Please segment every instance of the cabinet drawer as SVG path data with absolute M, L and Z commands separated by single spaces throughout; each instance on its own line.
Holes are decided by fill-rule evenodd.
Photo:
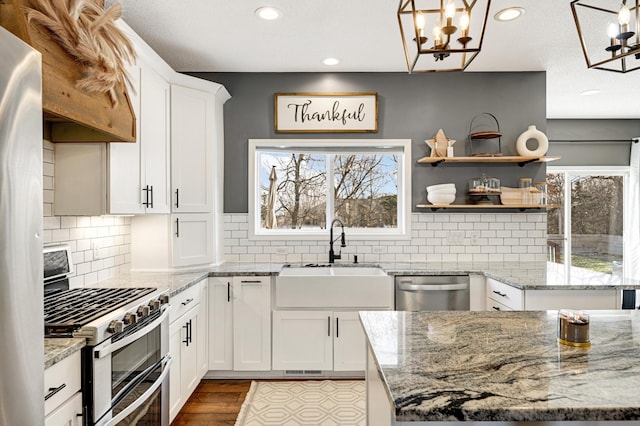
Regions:
M 169 317 L 170 324 L 172 323 L 200 302 L 202 281 L 201 281 L 196 284 L 170 298 L 171 309 Z
M 523 310 L 522 291 L 518 289 L 490 278 L 488 278 L 486 287 L 487 295 L 487 299 L 491 299 L 500 303 L 514 310 Z
M 45 416 L 52 412 L 56 408 L 76 393 L 80 391 L 81 387 L 81 364 L 80 351 L 78 351 L 56 364 L 45 370 L 44 377 L 44 393 L 45 401 Z
M 510 307 L 492 299 L 487 298 L 486 303 L 486 310 L 489 311 L 512 311 L 515 309 L 510 308 Z

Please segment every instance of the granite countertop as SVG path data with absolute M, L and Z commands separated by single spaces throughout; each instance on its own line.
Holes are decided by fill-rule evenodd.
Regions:
M 557 311 L 511 312 L 409 312 L 380 311 L 359 313 L 362 323 L 398 421 L 549 421 L 572 420 L 640 420 L 640 397 L 637 391 L 640 374 L 640 311 L 591 311 L 590 336 L 591 346 L 587 348 L 565 346 L 557 342 Z
M 44 338 L 44 345 L 45 352 L 44 363 L 44 368 L 46 369 L 52 366 L 80 350 L 86 345 L 86 339 L 82 338 Z

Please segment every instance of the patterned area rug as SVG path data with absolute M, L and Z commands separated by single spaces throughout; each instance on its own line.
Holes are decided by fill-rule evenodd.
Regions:
M 273 425 L 284 426 L 305 425 L 332 426 L 365 425 L 366 421 L 365 381 L 336 381 L 326 380 L 324 381 L 299 381 L 253 382 L 244 402 L 236 422 L 236 426 L 252 426 Z

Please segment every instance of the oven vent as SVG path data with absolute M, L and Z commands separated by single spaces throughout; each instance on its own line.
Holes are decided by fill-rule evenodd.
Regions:
M 322 374 L 321 370 L 285 370 L 285 375 L 294 375 L 298 376 L 303 375 L 318 375 Z

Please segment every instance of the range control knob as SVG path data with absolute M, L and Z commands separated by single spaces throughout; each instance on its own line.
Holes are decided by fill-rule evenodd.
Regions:
M 107 329 L 108 332 L 113 334 L 122 332 L 124 328 L 124 324 L 123 321 L 118 320 L 115 320 L 111 321 Z
M 153 311 L 160 309 L 160 300 L 158 300 L 157 299 L 149 302 L 149 306 L 152 312 Z
M 160 303 L 163 304 L 168 304 L 169 302 L 169 296 L 165 294 L 163 294 L 159 296 Z
M 137 315 L 142 318 L 148 316 L 150 312 L 150 307 L 148 306 L 140 306 L 137 310 Z
M 135 324 L 137 321 L 137 315 L 134 313 L 126 313 L 123 319 L 124 324 L 127 325 Z

